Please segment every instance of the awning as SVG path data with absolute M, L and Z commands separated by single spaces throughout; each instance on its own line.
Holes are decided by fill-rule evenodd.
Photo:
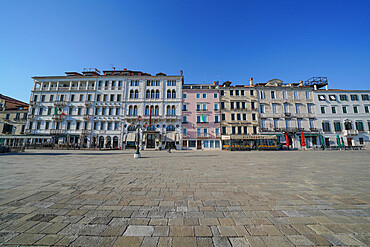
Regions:
M 261 135 L 274 136 L 282 136 L 282 134 L 261 134 Z
M 305 138 L 306 137 L 315 136 L 320 136 L 320 134 L 316 134 L 310 133 L 308 134 L 304 133 Z
M 25 139 L 32 138 L 30 139 L 35 138 L 52 138 L 53 136 L 37 135 L 12 135 L 14 136 L 10 135 L 3 135 L 5 136 L 0 136 L 1 140 L 2 138 L 7 139 Z

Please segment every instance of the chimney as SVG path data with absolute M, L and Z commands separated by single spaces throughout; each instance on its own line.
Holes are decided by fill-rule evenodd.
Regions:
M 127 68 L 122 69 L 125 71 L 127 71 Z
M 180 75 L 183 76 L 183 70 L 180 70 Z
M 213 81 L 213 85 L 219 85 L 219 81 Z
M 299 82 L 299 86 L 303 86 L 303 81 L 301 79 Z
M 253 78 L 249 78 L 250 86 L 253 86 Z

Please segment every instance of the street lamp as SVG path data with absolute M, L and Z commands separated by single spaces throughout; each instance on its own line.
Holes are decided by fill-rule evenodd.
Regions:
M 142 117 L 140 116 L 138 116 L 138 119 L 139 123 L 137 127 L 137 146 L 136 151 L 134 155 L 134 158 L 140 158 L 141 156 L 139 149 L 140 140 L 140 136 L 139 131 L 141 127 L 141 121 Z

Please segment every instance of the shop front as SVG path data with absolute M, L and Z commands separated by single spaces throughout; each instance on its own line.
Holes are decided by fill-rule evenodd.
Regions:
M 267 136 L 261 135 L 233 135 L 231 136 L 222 136 L 222 149 L 224 150 L 235 151 L 239 151 L 262 150 L 276 150 L 278 149 L 277 142 L 277 136 L 275 135 L 265 135 Z

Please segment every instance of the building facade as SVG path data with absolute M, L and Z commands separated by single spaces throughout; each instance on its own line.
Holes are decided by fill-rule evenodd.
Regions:
M 253 84 L 253 80 L 251 77 L 250 81 L 250 85 L 241 85 L 231 86 L 231 81 L 224 82 L 220 88 L 220 97 L 221 119 L 221 128 L 223 149 L 230 150 L 245 150 L 256 149 L 262 143 L 258 143 L 255 141 L 266 138 L 258 135 L 258 97 L 257 92 Z
M 313 96 L 318 123 L 322 131 L 325 141 L 325 146 L 338 146 L 338 135 L 341 141 L 343 141 L 345 146 L 370 146 L 370 99 L 370 90 L 349 90 L 329 89 L 327 90 L 317 90 L 313 92 Z
M 314 104 L 313 93 L 314 88 L 325 86 L 325 83 L 302 83 L 304 82 L 283 84 L 282 80 L 274 79 L 264 83 L 257 83 L 255 87 L 258 93 L 259 109 L 259 130 L 261 135 L 276 135 L 278 142 L 282 145 L 286 145 L 288 137 L 289 148 L 301 148 L 301 133 L 304 132 L 306 147 L 312 147 L 320 144 L 320 131 L 318 126 Z
M 27 119 L 27 114 L 29 105 L 26 103 L 12 98 L 4 95 L 0 94 L 0 131 L 1 129 L 0 137 L 0 144 L 2 145 L 17 146 L 23 144 L 23 135 L 25 134 L 25 130 Z
M 205 150 L 221 150 L 220 115 L 220 99 L 218 82 L 214 82 L 214 84 L 189 84 L 183 85 L 183 90 L 182 119 L 183 141 L 183 149 L 198 150 L 200 149 Z
M 163 73 L 152 75 L 138 71 L 124 70 L 100 71 L 91 69 L 80 73 L 67 71 L 65 76 L 55 76 L 33 77 L 34 83 L 30 101 L 29 120 L 27 126 L 28 132 L 36 137 L 38 142 L 47 143 L 54 145 L 78 145 L 82 147 L 117 148 L 127 148 L 134 147 L 137 136 L 135 133 L 140 132 L 140 145 L 142 149 L 162 149 L 169 145 L 180 149 L 182 145 L 181 138 L 181 101 L 183 78 L 182 73 L 178 76 L 168 76 Z

